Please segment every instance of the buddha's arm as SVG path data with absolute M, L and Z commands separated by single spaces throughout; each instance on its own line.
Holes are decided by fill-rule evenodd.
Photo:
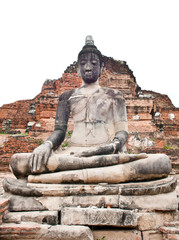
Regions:
M 127 113 L 126 109 L 125 100 L 122 93 L 119 91 L 116 95 L 114 99 L 113 105 L 113 109 L 115 130 L 115 136 L 113 140 L 113 142 L 117 144 L 118 151 L 121 152 L 123 149 L 123 147 L 127 141 L 128 137 L 128 130 L 127 117 Z
M 41 145 L 33 151 L 30 161 L 30 165 L 33 173 L 38 173 L 40 170 L 42 165 L 46 166 L 48 160 L 52 149 L 54 150 L 58 148 L 62 142 L 64 140 L 67 128 L 67 124 L 69 116 L 70 110 L 68 102 L 68 100 L 72 93 L 72 91 L 67 91 L 62 94 L 59 98 L 56 115 L 55 122 L 55 127 L 54 131 L 44 144 Z
M 53 150 L 57 149 L 63 141 L 64 140 L 67 128 L 67 123 L 69 118 L 70 110 L 68 102 L 68 98 L 67 93 L 69 92 L 65 92 L 60 96 L 57 108 L 56 116 L 55 121 L 55 127 L 54 131 L 51 135 L 47 140 L 46 142 L 50 142 Z

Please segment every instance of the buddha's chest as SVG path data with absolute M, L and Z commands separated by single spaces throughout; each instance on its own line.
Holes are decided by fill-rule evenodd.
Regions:
M 108 97 L 104 94 L 97 94 L 96 92 L 96 94 L 88 96 L 89 95 L 76 95 L 71 97 L 69 101 L 70 107 L 71 112 L 74 120 L 74 122 L 80 122 L 84 121 L 85 122 L 108 122 L 112 120 L 113 116 L 113 99 Z

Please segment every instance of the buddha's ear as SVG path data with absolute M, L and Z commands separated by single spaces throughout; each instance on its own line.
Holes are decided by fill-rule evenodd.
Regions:
M 100 76 L 103 71 L 104 69 L 104 62 L 102 62 L 100 69 Z
M 81 73 L 79 67 L 77 65 L 77 73 L 80 78 L 81 78 Z

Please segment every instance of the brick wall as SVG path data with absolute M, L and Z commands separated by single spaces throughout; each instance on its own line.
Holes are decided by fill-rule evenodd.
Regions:
M 0 171 L 9 171 L 9 161 L 11 156 L 15 153 L 31 152 L 42 143 L 42 140 L 29 137 L 30 136 L 8 136 L 8 137 L 1 148 L 0 149 Z

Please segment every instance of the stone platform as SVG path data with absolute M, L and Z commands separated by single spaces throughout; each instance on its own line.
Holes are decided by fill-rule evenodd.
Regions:
M 107 184 L 103 183 L 99 184 L 37 184 L 17 182 L 15 179 L 5 179 L 3 184 L 5 190 L 4 197 L 7 205 L 2 218 L 2 223 L 0 226 L 0 239 L 64 239 L 68 240 L 77 239 L 100 239 L 111 240 L 122 239 L 127 240 L 131 239 L 146 240 L 158 240 L 163 239 L 163 234 L 167 235 L 165 229 L 166 222 L 172 222 L 178 220 L 178 202 L 175 189 L 177 181 L 172 177 L 162 178 L 164 179 L 142 182 L 137 182 L 121 184 Z M 22 192 L 24 196 L 17 195 Z M 35 192 L 36 196 L 32 196 Z M 24 187 L 24 192 L 21 187 Z
M 83 207 L 90 207 L 95 206 L 100 208 L 109 206 L 113 208 L 116 208 L 132 210 L 138 209 L 151 211 L 155 210 L 168 211 L 168 210 L 173 211 L 178 208 L 178 203 L 175 190 L 178 181 L 172 177 L 169 177 L 157 180 L 142 182 L 137 182 L 121 184 L 113 184 L 113 185 L 104 183 L 98 184 L 48 184 L 22 183 L 10 178 L 4 180 L 3 185 L 6 192 L 4 196 L 10 200 L 10 211 L 32 211 L 49 210 L 51 211 L 58 210 L 62 207 L 74 207 L 78 206 Z

